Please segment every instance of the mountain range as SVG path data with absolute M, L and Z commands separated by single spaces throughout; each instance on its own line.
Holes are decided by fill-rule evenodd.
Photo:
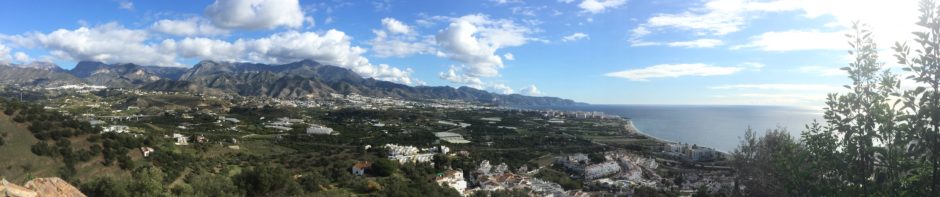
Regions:
M 42 86 L 44 87 L 80 83 L 105 86 L 113 88 L 135 88 L 158 91 L 181 91 L 214 95 L 221 94 L 236 94 L 246 96 L 263 96 L 279 98 L 320 97 L 333 93 L 342 94 L 357 94 L 375 97 L 388 97 L 413 100 L 430 99 L 451 99 L 512 106 L 534 106 L 573 105 L 580 104 L 571 100 L 552 97 L 538 97 L 515 94 L 498 94 L 468 87 L 453 88 L 446 86 L 411 86 L 368 78 L 364 78 L 349 69 L 321 64 L 310 59 L 281 65 L 272 65 L 255 63 L 219 62 L 206 60 L 198 63 L 191 68 L 173 67 L 143 66 L 129 63 L 119 64 L 109 64 L 91 61 L 81 61 L 72 70 L 65 70 L 54 64 L 46 62 L 36 62 L 28 64 L 0 64 L 0 83 Z

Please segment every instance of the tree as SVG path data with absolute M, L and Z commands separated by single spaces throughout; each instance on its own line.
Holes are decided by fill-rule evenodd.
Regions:
M 203 175 L 198 175 L 191 178 L 186 182 L 189 182 L 193 189 L 193 196 L 223 197 L 236 196 L 240 196 L 242 195 L 232 181 L 227 177 L 211 174 L 201 174 Z
M 89 196 L 104 197 L 120 197 L 131 196 L 127 189 L 127 185 L 122 181 L 117 181 L 110 177 L 106 176 L 102 177 L 98 177 L 86 183 L 81 185 L 81 192 Z
M 133 173 L 133 180 L 129 186 L 128 191 L 134 196 L 169 196 L 165 187 L 163 183 L 165 175 L 164 175 L 163 171 L 156 167 L 150 166 L 137 168 Z
M 233 177 L 233 181 L 238 188 L 239 188 L 248 196 L 291 196 L 300 194 L 302 191 L 300 186 L 292 180 L 291 175 L 288 171 L 280 167 L 270 166 L 258 166 L 245 171 Z
M 899 64 L 909 66 L 903 69 L 911 74 L 907 78 L 919 83 L 919 87 L 904 92 L 901 103 L 904 109 L 909 112 L 899 126 L 910 131 L 905 137 L 913 141 L 910 145 L 911 153 L 905 156 L 914 157 L 923 162 L 916 163 L 912 162 L 900 163 L 893 167 L 910 170 L 897 171 L 896 174 L 905 174 L 910 176 L 900 182 L 913 187 L 907 195 L 915 195 L 936 196 L 940 195 L 940 8 L 935 0 L 923 0 L 920 4 L 921 15 L 916 25 L 924 27 L 925 31 L 913 32 L 918 47 L 912 57 L 911 48 L 905 43 L 896 43 L 894 47 Z
M 398 170 L 398 163 L 395 162 L 388 159 L 383 158 L 375 161 L 372 165 L 370 169 L 370 173 L 379 176 L 389 176 L 397 172 Z

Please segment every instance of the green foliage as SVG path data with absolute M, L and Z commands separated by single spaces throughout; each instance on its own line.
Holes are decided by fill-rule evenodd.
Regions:
M 398 163 L 394 161 L 392 161 L 388 159 L 383 158 L 377 160 L 373 163 L 371 168 L 368 172 L 377 176 L 389 176 L 397 172 L 398 170 Z
M 203 174 L 192 177 L 188 181 L 192 188 L 192 196 L 221 197 L 225 197 L 240 196 L 242 195 L 232 181 L 227 177 L 211 174 Z
M 293 181 L 289 172 L 283 168 L 279 167 L 263 165 L 265 166 L 259 166 L 246 170 L 232 178 L 237 187 L 242 190 L 247 196 L 291 196 L 300 194 L 302 191 L 301 187 L 297 183 Z
M 570 176 L 566 173 L 562 172 L 549 168 L 544 168 L 539 170 L 538 174 L 535 175 L 535 177 L 543 180 L 552 182 L 560 184 L 565 190 L 574 190 L 581 189 L 583 185 L 582 181 L 577 181 L 570 178 Z
M 128 185 L 128 191 L 134 196 L 169 196 L 163 182 L 165 174 L 159 168 L 153 167 L 143 167 L 135 170 L 133 174 L 134 181 Z
M 80 190 L 85 194 L 89 196 L 104 197 L 122 197 L 131 196 L 127 190 L 127 186 L 124 181 L 119 181 L 107 176 L 98 177 L 80 186 Z
M 901 90 L 900 80 L 879 62 L 877 47 L 872 39 L 872 33 L 863 26 L 856 24 L 854 34 L 849 36 L 852 49 L 849 53 L 856 58 L 844 69 L 853 83 L 846 85 L 847 93 L 828 95 L 824 116 L 825 122 L 809 124 L 798 142 L 790 140 L 790 136 L 774 131 L 770 132 L 758 139 L 752 131 L 747 132 L 741 146 L 734 152 L 734 165 L 739 172 L 738 183 L 743 184 L 747 190 L 738 192 L 746 195 L 765 196 L 940 196 L 940 8 L 934 0 L 923 0 L 920 5 L 921 16 L 917 25 L 924 27 L 925 31 L 913 33 L 916 44 L 914 49 L 906 44 L 898 43 L 893 47 L 899 64 L 909 66 L 903 69 L 913 74 L 906 77 L 916 82 L 918 87 L 908 90 Z

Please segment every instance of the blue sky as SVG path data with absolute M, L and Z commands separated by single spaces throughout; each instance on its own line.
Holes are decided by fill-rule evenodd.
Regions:
M 311 1 L 301 0 L 130 1 L 38 1 L 0 1 L 0 57 L 0 61 L 22 64 L 34 61 L 52 61 L 67 69 L 82 60 L 164 66 L 190 66 L 201 60 L 262 62 L 275 64 L 310 59 L 351 69 L 364 76 L 414 85 L 470 86 L 494 92 L 570 98 L 582 102 L 605 104 L 737 104 L 821 106 L 827 92 L 836 92 L 848 81 L 838 68 L 848 64 L 846 34 L 853 20 L 865 22 L 873 29 L 887 66 L 895 68 L 888 45 L 909 38 L 917 16 L 916 1 L 705 0 L 701 1 L 673 0 L 631 1 L 625 0 L 543 0 L 444 1 L 434 0 Z

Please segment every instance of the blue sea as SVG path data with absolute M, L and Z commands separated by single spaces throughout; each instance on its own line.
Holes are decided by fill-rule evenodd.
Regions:
M 802 108 L 777 106 L 722 106 L 674 105 L 586 105 L 584 106 L 560 107 L 551 107 L 557 110 L 586 111 L 598 111 L 631 119 L 637 128 L 647 134 L 663 140 L 701 145 L 728 152 L 734 150 L 740 142 L 740 138 L 749 126 L 762 135 L 767 129 L 772 129 L 780 127 L 787 129 L 795 138 L 805 129 L 805 125 L 810 123 L 815 119 L 822 123 L 822 110 Z

